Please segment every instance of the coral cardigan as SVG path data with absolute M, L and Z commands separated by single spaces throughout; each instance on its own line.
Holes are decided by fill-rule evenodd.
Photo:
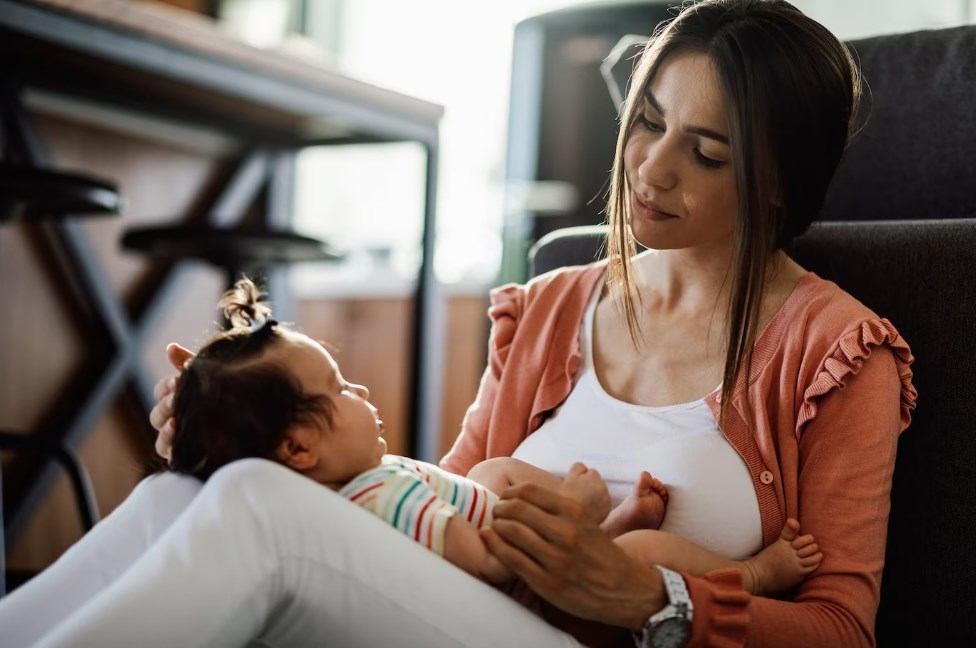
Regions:
M 798 517 L 805 532 L 814 534 L 824 557 L 820 567 L 796 589 L 790 602 L 752 596 L 742 589 L 738 570 L 716 570 L 701 578 L 685 575 L 694 604 L 693 633 L 689 646 L 803 646 L 834 647 L 873 646 L 897 439 L 909 423 L 917 394 L 911 382 L 911 351 L 894 327 L 829 281 L 807 273 L 755 343 L 749 377 L 741 376 L 721 431 L 744 460 L 752 476 L 759 503 L 765 544 L 775 541 L 787 517 Z M 464 418 L 461 434 L 440 466 L 462 475 L 483 459 L 509 455 L 569 395 L 580 359 L 579 332 L 587 300 L 606 271 L 605 261 L 590 265 L 556 270 L 523 285 L 507 285 L 492 291 L 489 315 L 493 323 L 488 362 L 477 397 Z M 714 393 L 705 399 L 718 421 L 719 397 Z

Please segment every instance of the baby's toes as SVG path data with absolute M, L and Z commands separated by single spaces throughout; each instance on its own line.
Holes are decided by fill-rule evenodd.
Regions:
M 804 558 L 812 555 L 818 553 L 818 546 L 815 542 L 811 544 L 798 549 L 797 549 L 796 553 L 800 558 Z
M 817 567 L 822 562 L 823 554 L 819 552 L 815 554 L 801 559 L 800 560 L 800 565 L 807 570 L 807 572 L 811 571 Z
M 780 539 L 789 542 L 793 542 L 798 537 L 800 526 L 798 520 L 789 517 L 784 525 L 783 530 L 782 528 Z
M 652 484 L 650 488 L 651 491 L 657 493 L 667 504 L 668 498 L 668 491 L 664 483 L 656 479 L 652 479 Z

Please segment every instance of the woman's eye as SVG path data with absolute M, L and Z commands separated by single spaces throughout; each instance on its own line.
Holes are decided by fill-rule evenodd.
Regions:
M 639 118 L 640 121 L 643 125 L 648 130 L 652 132 L 663 132 L 664 130 L 663 126 L 653 121 L 644 115 L 642 113 Z
M 721 168 L 727 164 L 725 161 L 715 160 L 704 155 L 697 149 L 695 149 L 694 153 L 696 161 L 702 166 L 709 169 L 717 169 Z

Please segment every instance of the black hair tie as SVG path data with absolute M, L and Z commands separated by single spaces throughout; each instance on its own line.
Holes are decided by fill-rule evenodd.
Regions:
M 251 335 L 266 335 L 272 332 L 273 327 L 278 325 L 277 319 L 269 318 L 260 323 L 256 322 L 252 322 L 251 331 Z

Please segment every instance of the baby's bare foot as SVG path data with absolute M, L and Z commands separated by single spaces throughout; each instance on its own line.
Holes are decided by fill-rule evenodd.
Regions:
M 646 471 L 642 471 L 632 493 L 627 496 L 618 506 L 611 511 L 607 518 L 601 526 L 610 537 L 614 538 L 630 531 L 642 529 L 658 529 L 663 521 L 669 493 L 663 483 L 653 477 Z
M 768 596 L 776 596 L 785 594 L 802 582 L 804 578 L 818 567 L 823 557 L 811 534 L 799 536 L 800 524 L 796 519 L 790 518 L 786 522 L 778 540 L 755 556 L 742 562 L 743 568 L 743 580 L 745 589 L 753 594 Z

